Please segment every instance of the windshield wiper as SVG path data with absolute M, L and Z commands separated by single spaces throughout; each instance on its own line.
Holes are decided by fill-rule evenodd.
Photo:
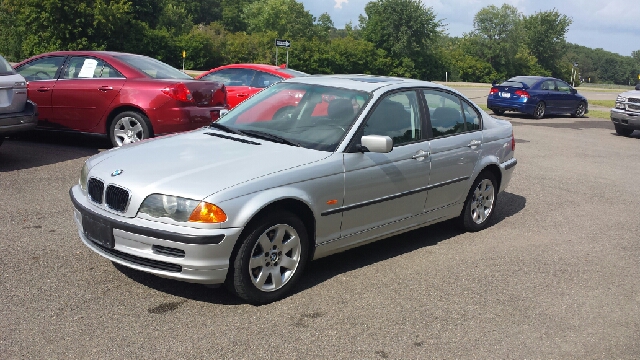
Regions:
M 240 135 L 244 135 L 244 133 L 243 132 L 236 129 L 234 129 L 230 127 L 216 122 L 212 122 L 209 126 L 209 127 L 218 129 L 226 132 L 235 134 Z
M 253 130 L 243 130 L 244 134 L 259 138 L 265 139 L 270 141 L 298 147 L 302 146 L 300 144 L 289 140 L 283 137 L 269 133 L 261 131 Z

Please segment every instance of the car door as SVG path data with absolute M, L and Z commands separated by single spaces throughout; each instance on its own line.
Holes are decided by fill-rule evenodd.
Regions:
M 56 126 L 51 121 L 53 120 L 52 93 L 56 85 L 57 79 L 67 56 L 47 56 L 41 57 L 22 65 L 16 69 L 25 79 L 28 83 L 28 98 L 38 105 L 38 118 L 40 126 L 47 127 Z
M 429 124 L 432 134 L 430 142 L 431 162 L 431 169 L 428 193 L 424 209 L 428 214 L 428 220 L 439 218 L 453 206 L 466 198 L 471 183 L 470 179 L 480 155 L 482 144 L 481 117 L 475 109 L 458 95 L 439 89 L 424 89 L 423 94 L 429 113 Z
M 256 74 L 256 70 L 241 68 L 228 68 L 216 71 L 202 77 L 200 80 L 224 82 L 227 92 L 227 100 L 229 108 L 233 108 L 246 99 L 261 89 L 252 89 L 251 85 Z
M 557 103 L 557 93 L 555 93 L 555 81 L 551 79 L 543 81 L 540 85 L 540 90 L 536 90 L 540 101 L 544 101 L 545 105 L 548 110 L 553 110 L 557 106 L 556 101 Z
M 82 131 L 88 131 L 94 128 L 100 121 L 126 81 L 125 77 L 112 66 L 101 59 L 89 56 L 71 56 L 68 60 L 57 83 L 55 88 L 52 92 L 52 104 L 54 121 L 65 128 Z
M 356 152 L 344 153 L 345 181 L 345 190 L 341 236 L 350 238 L 345 244 L 354 243 L 373 236 L 381 232 L 387 232 L 419 223 L 425 201 L 430 169 L 428 141 L 423 140 L 423 126 L 417 92 L 412 90 L 392 93 L 381 99 L 372 111 L 360 129 L 354 143 L 360 144 L 361 135 L 380 135 L 392 137 L 394 144 L 392 151 L 388 153 Z M 357 110 L 348 99 L 345 108 Z
M 573 93 L 573 88 L 567 83 L 561 80 L 556 80 L 557 87 L 559 95 L 559 112 L 564 113 L 569 113 L 573 111 L 577 107 L 578 99 Z

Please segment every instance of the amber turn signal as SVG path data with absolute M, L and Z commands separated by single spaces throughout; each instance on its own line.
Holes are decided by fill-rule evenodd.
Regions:
M 223 210 L 215 205 L 203 201 L 199 203 L 197 207 L 194 209 L 189 218 L 189 222 L 208 223 L 220 223 L 226 221 L 227 217 Z

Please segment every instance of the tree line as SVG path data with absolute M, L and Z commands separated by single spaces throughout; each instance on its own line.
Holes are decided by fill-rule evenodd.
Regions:
M 511 5 L 487 6 L 475 15 L 471 32 L 455 38 L 446 34 L 446 25 L 431 8 L 424 6 L 420 0 L 375 0 L 368 2 L 357 24 L 349 23 L 342 29 L 337 29 L 327 12 L 316 18 L 295 0 L 66 0 L 0 0 L 0 51 L 9 61 L 18 61 L 40 53 L 58 50 L 105 50 L 129 52 L 151 56 L 177 67 L 182 67 L 182 51 L 186 51 L 185 68 L 197 70 L 206 70 L 223 64 L 249 62 L 276 63 L 275 38 L 284 38 L 292 41 L 289 57 L 289 67 L 309 73 L 360 73 L 408 77 L 430 80 L 489 82 L 517 75 L 548 75 L 571 81 L 574 73 L 587 82 L 624 84 L 635 83 L 640 73 L 640 51 L 635 51 L 629 56 L 567 43 L 565 36 L 572 22 L 571 18 L 554 9 L 525 16 Z

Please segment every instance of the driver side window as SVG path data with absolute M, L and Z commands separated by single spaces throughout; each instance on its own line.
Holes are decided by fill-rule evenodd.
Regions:
M 40 58 L 26 64 L 17 69 L 18 73 L 24 77 L 27 81 L 50 80 L 55 80 L 59 69 L 63 63 L 65 58 L 64 56 L 52 56 L 50 57 Z
M 389 136 L 393 140 L 394 146 L 417 141 L 422 140 L 421 133 L 422 129 L 416 93 L 414 90 L 401 92 L 391 94 L 382 99 L 376 106 L 364 125 L 363 135 L 376 135 Z

